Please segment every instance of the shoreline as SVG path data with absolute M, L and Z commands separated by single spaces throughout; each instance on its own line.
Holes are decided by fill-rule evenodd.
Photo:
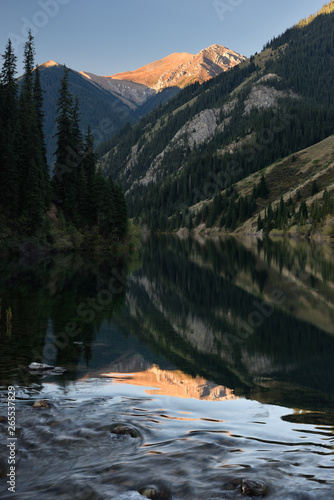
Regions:
M 176 231 L 170 232 L 158 232 L 155 234 L 175 235 L 181 238 L 187 237 L 193 235 L 195 236 L 210 237 L 214 236 L 223 237 L 229 236 L 234 237 L 251 237 L 259 239 L 269 238 L 270 239 L 276 239 L 281 238 L 285 240 L 291 240 L 295 241 L 297 240 L 324 243 L 334 243 L 334 237 L 323 235 L 319 233 L 308 234 L 306 233 L 293 233 L 281 232 L 274 230 L 269 233 L 265 233 L 262 231 L 247 231 L 243 232 L 239 231 L 229 232 L 220 230 L 217 228 L 194 229 L 190 231 L 186 228 L 181 228 Z

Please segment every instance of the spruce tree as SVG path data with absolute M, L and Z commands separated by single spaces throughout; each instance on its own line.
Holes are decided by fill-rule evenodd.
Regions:
M 84 224 L 85 214 L 85 198 L 87 195 L 86 188 L 87 190 L 87 180 L 82 166 L 83 154 L 83 140 L 80 125 L 80 118 L 79 101 L 77 96 L 75 96 L 71 113 L 72 129 L 72 139 L 73 141 L 72 148 L 74 152 L 74 160 L 76 165 L 73 171 L 72 183 L 75 185 L 76 201 L 76 205 L 75 209 L 76 213 L 76 222 L 80 225 Z
M 200 225 L 199 224 L 201 223 L 201 215 L 200 211 L 197 211 L 196 215 L 195 224 L 196 227 Z
M 127 233 L 128 221 L 128 212 L 127 205 L 125 199 L 124 193 L 120 187 L 112 181 L 111 177 L 109 177 L 110 192 L 112 193 L 112 213 L 111 213 L 114 226 L 117 235 L 117 239 L 121 240 L 125 237 Z
M 258 196 L 263 199 L 267 199 L 269 194 L 269 191 L 266 184 L 265 178 L 262 174 L 261 178 L 260 183 L 257 190 L 257 196 Z
M 308 218 L 308 213 L 307 206 L 305 201 L 304 199 L 301 203 L 299 211 L 299 222 L 302 224 L 304 224 Z
M 43 95 L 43 91 L 41 86 L 40 77 L 40 73 L 38 65 L 34 71 L 34 83 L 33 92 L 35 107 L 37 122 L 40 138 L 42 153 L 43 164 L 44 186 L 45 190 L 44 194 L 47 206 L 50 205 L 51 197 L 51 191 L 49 169 L 47 162 L 47 158 L 45 141 L 44 130 L 44 118 L 43 101 L 44 103 Z
M 19 117 L 20 143 L 18 169 L 18 173 L 20 180 L 20 196 L 21 222 L 22 228 L 26 228 L 28 233 L 33 234 L 39 230 L 43 230 L 43 224 L 45 220 L 45 212 L 48 208 L 47 199 L 47 180 L 45 170 L 46 167 L 43 154 L 43 142 L 38 121 L 33 92 L 33 78 L 34 56 L 35 52 L 34 45 L 34 40 L 30 30 L 24 50 L 24 64 L 25 72 L 21 88 L 19 103 Z
M 192 214 L 190 214 L 189 217 L 188 223 L 187 227 L 189 231 L 192 231 L 194 226 L 193 225 L 193 221 Z
M 106 238 L 111 232 L 111 223 L 112 221 L 110 215 L 112 199 L 112 193 L 108 190 L 108 186 L 104 177 L 100 169 L 96 173 L 94 180 L 93 190 L 95 195 L 96 207 L 96 220 L 95 224 L 97 224 L 99 233 Z
M 94 151 L 94 138 L 91 132 L 90 126 L 88 127 L 87 133 L 85 137 L 84 144 L 82 164 L 83 176 L 84 174 L 87 184 L 87 189 L 85 202 L 84 207 L 86 221 L 89 226 L 96 224 L 97 218 L 97 211 L 96 194 L 94 189 L 95 183 L 96 170 L 97 156 Z
M 17 99 L 18 93 L 16 78 L 16 63 L 17 59 L 13 51 L 11 40 L 9 38 L 6 48 L 5 53 L 2 57 L 4 61 L 1 73 L 0 85 L 1 89 L 0 120 L 0 204 L 7 221 L 10 219 L 15 220 L 19 214 L 18 170 L 17 159 L 18 140 L 17 135 L 18 101 Z
M 72 110 L 72 114 L 71 118 L 72 122 L 72 130 L 73 144 L 72 146 L 77 158 L 77 161 L 79 164 L 82 158 L 83 140 L 81 131 L 80 126 L 80 117 L 79 100 L 77 96 L 75 96 Z
M 80 158 L 77 151 L 75 151 L 75 141 L 73 133 L 74 129 L 72 120 L 73 114 L 73 99 L 69 89 L 69 79 L 68 75 L 69 71 L 65 66 L 61 83 L 57 110 L 58 114 L 56 119 L 57 127 L 56 139 L 57 137 L 56 161 L 54 169 L 54 174 L 52 182 L 53 186 L 55 200 L 64 213 L 65 219 L 75 222 L 77 221 L 77 191 L 78 167 Z
M 226 224 L 226 229 L 230 229 L 232 225 L 232 222 L 234 217 L 235 211 L 235 205 L 233 200 L 231 199 L 229 203 L 229 204 L 226 217 L 225 226 Z
M 319 192 L 319 188 L 318 188 L 316 180 L 314 180 L 312 184 L 311 191 L 311 196 L 313 196 Z

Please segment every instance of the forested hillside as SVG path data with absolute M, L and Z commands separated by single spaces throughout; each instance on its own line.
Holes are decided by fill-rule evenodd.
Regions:
M 43 129 L 44 118 L 43 107 L 43 93 L 39 69 L 34 70 L 34 41 L 30 31 L 24 52 L 24 62 L 25 74 L 19 86 L 16 79 L 16 57 L 9 39 L 3 58 L 0 86 L 0 240 L 1 248 L 17 249 L 27 243 L 49 250 L 68 250 L 79 249 L 84 250 L 98 246 L 108 248 L 118 242 L 123 242 L 127 232 L 127 207 L 122 190 L 109 178 L 104 177 L 100 171 L 96 169 L 96 156 L 94 152 L 94 140 L 89 126 L 84 138 L 82 138 L 78 100 L 72 96 L 67 69 L 63 70 L 57 105 L 56 134 L 56 165 L 52 180 L 50 180 Z
M 96 85 L 92 85 L 89 81 L 77 72 L 69 69 L 68 76 L 71 92 L 78 97 L 81 115 L 81 126 L 83 130 L 87 130 L 88 125 L 90 125 L 97 145 L 102 142 L 105 141 L 123 127 L 127 122 L 134 123 L 138 120 L 138 115 L 125 104 L 109 92 Z M 44 95 L 43 110 L 45 118 L 44 129 L 48 164 L 52 166 L 55 160 L 54 155 L 56 144 L 55 136 L 56 132 L 56 123 L 58 95 L 60 85 L 64 70 L 64 66 L 55 63 L 52 65 L 41 65 L 39 68 L 41 84 L 42 88 L 47 91 Z
M 278 160 L 321 141 L 334 132 L 333 70 L 334 48 L 334 4 L 332 0 L 316 15 L 300 23 L 266 45 L 261 53 L 253 56 L 247 61 L 201 86 L 195 85 L 189 86 L 175 98 L 146 117 L 138 124 L 128 128 L 115 137 L 110 152 L 102 158 L 101 163 L 104 172 L 112 172 L 126 190 L 131 216 L 138 218 L 153 229 L 171 230 L 196 224 L 194 211 L 189 217 L 189 208 L 203 201 L 212 199 L 239 180 L 266 167 Z M 251 213 L 256 210 L 256 201 L 250 199 L 246 202 L 252 206 Z M 200 221 L 208 225 L 207 218 L 200 215 Z M 222 229 L 229 229 L 223 224 Z

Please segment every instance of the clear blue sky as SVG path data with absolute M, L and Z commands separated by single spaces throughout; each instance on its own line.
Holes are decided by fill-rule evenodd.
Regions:
M 40 64 L 51 59 L 79 71 L 84 70 L 103 76 L 134 69 L 175 52 L 184 52 L 197 53 L 202 49 L 216 43 L 223 45 L 247 56 L 261 50 L 264 44 L 274 36 L 281 33 L 304 17 L 317 12 L 327 0 L 124 0 L 0 0 L 0 51 L 2 55 L 7 41 L 11 36 L 18 58 L 18 71 L 22 74 L 23 42 L 27 28 L 31 27 L 35 37 L 36 51 L 36 62 Z

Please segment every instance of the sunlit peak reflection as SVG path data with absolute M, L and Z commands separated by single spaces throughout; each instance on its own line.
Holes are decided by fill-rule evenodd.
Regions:
M 167 370 L 161 370 L 158 366 L 154 365 L 145 371 L 130 373 L 119 373 L 113 372 L 100 374 L 102 376 L 112 378 L 114 383 L 122 383 L 146 387 L 154 387 L 154 389 L 148 389 L 144 392 L 151 395 L 161 395 L 182 398 L 192 398 L 200 400 L 215 401 L 238 399 L 234 394 L 232 390 L 228 388 L 214 384 L 199 376 L 193 377 L 178 370 L 169 371 Z

